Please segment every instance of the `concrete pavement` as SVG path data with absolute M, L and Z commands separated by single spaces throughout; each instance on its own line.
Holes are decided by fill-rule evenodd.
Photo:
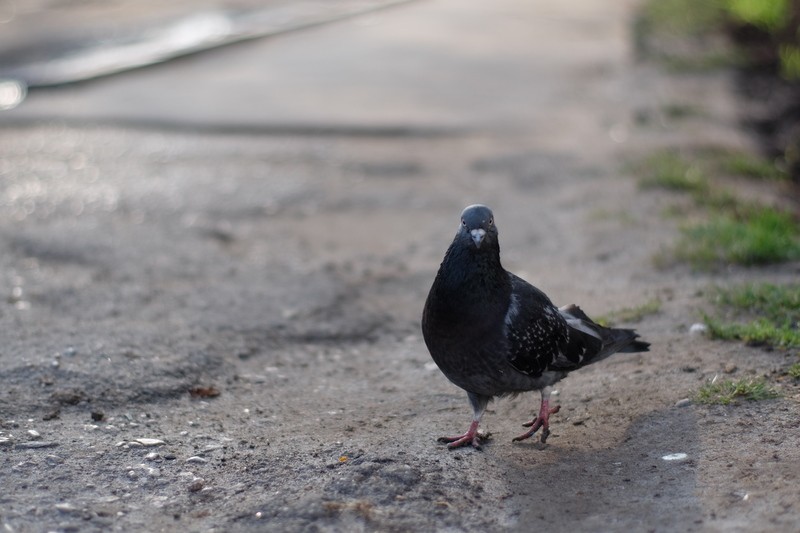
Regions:
M 24 106 L 3 116 L 11 120 L 63 120 L 186 125 L 192 127 L 265 128 L 296 127 L 464 129 L 492 129 L 536 133 L 546 137 L 559 136 L 561 131 L 584 131 L 602 144 L 612 142 L 608 132 L 625 118 L 618 70 L 631 59 L 628 35 L 631 2 L 572 1 L 553 6 L 549 2 L 437 0 L 407 4 L 306 31 L 237 45 L 84 85 L 32 92 Z

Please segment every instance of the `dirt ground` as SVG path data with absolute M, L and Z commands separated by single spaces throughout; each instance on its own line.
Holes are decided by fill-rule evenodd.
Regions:
M 706 339 L 687 332 L 708 304 L 703 289 L 733 280 L 796 280 L 799 265 L 701 275 L 679 265 L 657 269 L 652 259 L 676 238 L 679 221 L 661 215 L 675 198 L 638 189 L 624 163 L 660 147 L 708 143 L 747 148 L 757 143 L 737 123 L 737 99 L 729 74 L 675 76 L 636 61 L 624 46 L 595 69 L 561 68 L 550 92 L 533 94 L 537 122 L 527 130 L 497 126 L 440 131 L 389 129 L 371 135 L 356 131 L 219 133 L 22 119 L 0 126 L 0 380 L 0 519 L 6 531 L 427 531 L 536 530 L 563 531 L 797 531 L 800 526 L 800 390 L 790 382 L 779 382 L 782 399 L 723 407 L 681 402 L 713 376 L 771 375 L 786 362 L 787 354 Z M 579 303 L 591 316 L 661 298 L 661 312 L 633 325 L 652 346 L 650 353 L 619 355 L 561 381 L 548 444 L 510 442 L 538 407 L 537 393 L 495 401 L 482 422 L 494 436 L 482 450 L 446 450 L 435 437 L 465 430 L 471 414 L 465 395 L 442 376 L 427 354 L 418 325 L 424 298 L 465 205 L 480 201 L 494 208 L 505 266 L 546 291 L 557 304 Z M 676 102 L 704 110 L 700 115 L 670 120 L 662 107 Z

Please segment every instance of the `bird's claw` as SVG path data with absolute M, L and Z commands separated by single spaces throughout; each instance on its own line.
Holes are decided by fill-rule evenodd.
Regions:
M 540 436 L 540 441 L 543 445 L 545 443 L 550 433 L 550 429 L 546 427 L 545 429 L 544 427 Z
M 536 427 L 523 434 L 513 438 L 511 442 L 519 442 L 527 439 L 533 436 L 539 428 L 539 426 Z M 544 444 L 549 436 L 550 432 L 549 428 L 544 428 L 541 433 L 540 442 Z
M 539 428 L 539 426 L 535 426 L 530 430 L 523 434 L 513 438 L 511 442 L 517 442 L 525 440 L 529 438 L 535 434 L 535 433 Z M 542 435 L 544 436 L 545 432 L 543 431 Z M 548 432 L 549 434 L 549 429 Z
M 478 450 L 482 449 L 482 444 L 490 439 L 491 434 L 480 431 L 473 432 L 469 431 L 462 435 L 451 437 L 441 437 L 437 439 L 438 442 L 447 444 L 448 449 L 453 449 L 469 445 Z
M 540 439 L 540 443 L 545 443 L 550 434 L 549 425 L 549 416 L 556 413 L 560 410 L 560 405 L 557 405 L 550 409 L 545 405 L 537 417 L 530 421 L 521 425 L 531 428 L 527 432 L 512 439 L 513 442 L 518 442 L 529 438 L 534 435 L 539 428 L 543 428 Z

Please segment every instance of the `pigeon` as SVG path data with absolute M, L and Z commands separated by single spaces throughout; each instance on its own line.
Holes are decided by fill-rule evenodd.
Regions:
M 473 411 L 472 421 L 466 434 L 440 438 L 450 449 L 471 445 L 477 449 L 488 436 L 479 431 L 480 420 L 490 400 L 495 397 L 535 390 L 541 393 L 541 405 L 538 415 L 525 425 L 530 429 L 512 440 L 521 441 L 530 438 L 541 428 L 540 442 L 544 443 L 549 435 L 549 416 L 559 411 L 560 405 L 550 406 L 552 386 L 572 371 L 604 359 L 617 352 L 649 352 L 649 343 L 639 340 L 639 335 L 631 329 L 608 328 L 595 323 L 576 304 L 557 308 L 543 292 L 519 277 L 505 270 L 501 264 L 497 228 L 492 211 L 484 205 L 470 205 L 462 213 L 458 230 L 443 259 L 424 306 L 421 325 L 425 343 L 436 365 L 451 382 L 466 391 Z

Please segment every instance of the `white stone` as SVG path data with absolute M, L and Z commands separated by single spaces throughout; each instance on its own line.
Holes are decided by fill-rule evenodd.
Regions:
M 151 447 L 166 444 L 163 440 L 152 438 L 140 438 L 134 440 L 143 446 Z
M 701 335 L 706 333 L 708 328 L 705 324 L 701 323 L 692 324 L 689 330 L 690 335 Z

